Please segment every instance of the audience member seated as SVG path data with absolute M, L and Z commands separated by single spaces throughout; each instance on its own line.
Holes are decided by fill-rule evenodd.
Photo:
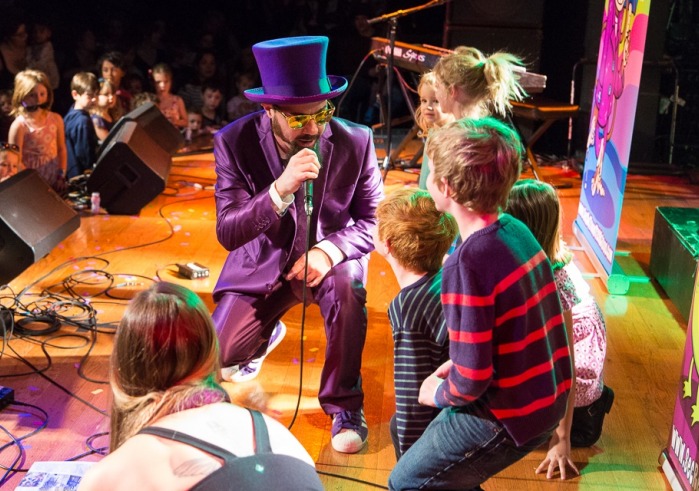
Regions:
M 99 74 L 102 79 L 109 80 L 114 88 L 116 98 L 118 103 L 110 110 L 115 121 L 131 110 L 131 94 L 122 85 L 122 81 L 126 73 L 127 64 L 122 53 L 118 51 L 111 51 L 102 55 L 98 62 L 98 66 Z
M 228 121 L 233 121 L 250 113 L 262 110 L 261 105 L 244 97 L 244 91 L 255 87 L 257 83 L 257 78 L 254 73 L 244 72 L 236 75 L 235 79 L 236 95 L 227 100 L 226 109 Z
M 92 107 L 90 111 L 92 119 L 99 142 L 103 142 L 118 119 L 117 114 L 122 112 L 118 105 L 115 87 L 111 81 L 106 79 L 101 79 L 99 93 L 97 99 L 97 104 Z
M 64 45 L 65 49 L 61 72 L 62 82 L 65 86 L 71 80 L 73 75 L 78 72 L 95 71 L 98 67 L 98 41 L 94 30 L 89 24 L 76 26 L 74 32 L 69 33 L 72 37 L 67 43 L 64 39 Z
M 203 135 L 211 134 L 203 128 L 203 117 L 201 111 L 195 110 L 190 110 L 187 114 L 187 121 L 188 125 L 183 131 L 186 141 L 191 141 Z
M 228 395 L 219 383 L 219 352 L 216 331 L 206 306 L 195 293 L 182 286 L 164 282 L 157 282 L 134 298 L 126 309 L 117 331 L 110 363 L 110 383 L 113 395 L 110 438 L 110 454 L 91 468 L 81 481 L 79 490 L 186 490 L 193 489 L 208 490 L 237 489 L 264 490 L 323 490 L 310 455 L 284 426 L 272 418 L 230 403 Z
M 22 11 L 13 7 L 4 6 L 0 15 L 0 89 L 13 89 L 15 75 L 22 71 L 26 66 L 28 34 Z
M 202 95 L 203 103 L 201 108 L 201 112 L 203 117 L 203 128 L 212 133 L 214 133 L 223 127 L 227 123 L 221 115 L 222 109 L 223 92 L 220 85 L 212 81 L 206 81 L 202 87 Z
M 95 74 L 88 72 L 78 72 L 71 81 L 71 95 L 74 101 L 73 106 L 64 117 L 66 143 L 68 158 L 68 163 L 66 177 L 70 179 L 84 173 L 92 168 L 95 162 L 98 139 L 89 111 L 95 103 L 99 89 L 99 84 Z
M 47 76 L 54 91 L 59 87 L 60 81 L 60 74 L 55 57 L 53 44 L 51 40 L 53 30 L 47 21 L 40 20 L 34 22 L 31 28 L 30 42 L 27 52 L 27 67 L 35 69 L 44 72 Z
M 151 102 L 157 106 L 158 104 L 158 98 L 156 94 L 151 92 L 141 92 L 137 94 L 132 98 L 132 110 L 133 110 L 148 102 Z
M 132 98 L 145 91 L 151 91 L 150 85 L 145 83 L 144 79 L 139 74 L 135 73 L 127 73 L 122 81 L 122 83 L 127 91 L 131 94 Z M 131 109 L 134 109 L 134 104 L 133 100 L 132 100 Z
M 179 96 L 171 93 L 173 76 L 171 68 L 166 63 L 158 63 L 151 69 L 150 73 L 158 102 L 157 103 L 158 107 L 169 122 L 179 129 L 187 127 L 187 114 L 183 99 Z
M 14 119 L 11 113 L 12 111 L 12 89 L 4 89 L 0 91 L 0 141 L 7 141 L 10 127 Z
M 183 98 L 187 109 L 201 109 L 203 105 L 203 84 L 206 82 L 215 78 L 217 74 L 217 61 L 214 52 L 210 50 L 203 50 L 198 52 L 194 61 L 195 71 L 187 82 L 178 90 L 177 94 Z
M 19 169 L 20 159 L 19 146 L 7 142 L 1 141 L 0 144 L 0 182 L 1 182 L 11 177 L 17 173 Z

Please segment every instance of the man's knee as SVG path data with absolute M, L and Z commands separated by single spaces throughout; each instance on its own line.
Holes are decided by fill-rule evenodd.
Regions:
M 350 261 L 336 267 L 332 274 L 326 277 L 327 282 L 326 286 L 328 291 L 335 297 L 337 302 L 344 304 L 350 304 L 354 303 L 363 306 L 366 302 L 366 298 L 365 277 L 363 263 L 360 261 Z
M 222 363 L 226 366 L 244 362 L 254 356 L 263 342 L 260 335 L 262 327 L 260 323 L 255 321 L 254 316 L 250 315 L 252 308 L 237 295 L 225 295 L 219 302 L 212 315 L 213 320 L 219 340 Z

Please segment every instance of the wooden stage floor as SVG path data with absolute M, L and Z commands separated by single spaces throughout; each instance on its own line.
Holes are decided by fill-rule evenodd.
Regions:
M 0 385 L 14 388 L 16 401 L 37 406 L 48 414 L 48 422 L 42 429 L 40 412 L 28 406 L 13 404 L 0 411 L 0 462 L 1 466 L 27 469 L 34 461 L 65 460 L 89 453 L 82 460 L 99 460 L 102 455 L 89 452 L 107 446 L 108 416 L 107 366 L 115 326 L 129 297 L 156 278 L 181 283 L 198 292 L 213 310 L 211 293 L 226 255 L 214 237 L 215 210 L 211 186 L 215 180 L 211 155 L 175 158 L 167 189 L 136 216 L 84 215 L 80 229 L 17 278 L 1 294 L 6 306 L 10 295 L 22 293 L 25 304 L 35 299 L 44 290 L 59 292 L 69 286 L 79 295 L 86 297 L 97 313 L 98 333 L 65 325 L 48 336 L 5 336 L 0 354 Z M 668 439 L 685 340 L 686 324 L 658 284 L 649 277 L 650 250 L 655 206 L 699 207 L 698 188 L 683 177 L 629 176 L 627 182 L 618 249 L 627 252 L 623 267 L 639 278 L 625 295 L 610 295 L 581 251 L 575 253 L 607 318 L 609 342 L 605 379 L 617 394 L 614 406 L 606 421 L 602 437 L 595 447 L 574 450 L 573 456 L 583 475 L 564 481 L 549 482 L 533 471 L 546 453 L 540 449 L 484 484 L 485 490 L 575 489 L 586 490 L 634 489 L 669 490 L 657 460 Z M 340 455 L 329 447 L 331 421 L 321 410 L 316 398 L 325 344 L 318 307 L 309 307 L 303 332 L 300 307 L 283 317 L 289 329 L 285 340 L 267 359 L 258 379 L 244 384 L 224 384 L 236 401 L 258 406 L 288 426 L 311 454 L 327 489 L 356 490 L 384 488 L 395 461 L 388 425 L 395 406 L 392 385 L 392 340 L 386 311 L 398 287 L 388 264 L 376 254 L 372 254 L 367 288 L 369 327 L 362 368 L 369 445 L 357 455 Z M 559 190 L 565 213 L 564 237 L 572 246 L 577 245 L 571 225 L 576 215 L 581 183 L 577 174 L 550 167 L 541 167 L 544 180 L 566 181 L 572 187 Z M 209 278 L 190 280 L 177 277 L 175 263 L 195 261 L 211 268 Z M 417 174 L 391 169 L 386 178 L 386 190 L 416 185 Z M 13 489 L 24 475 L 17 471 L 6 480 L 7 489 Z M 21 455 L 8 434 L 20 438 L 40 429 L 22 440 Z M 303 359 L 303 380 L 298 379 Z M 302 334 L 304 353 L 299 353 Z

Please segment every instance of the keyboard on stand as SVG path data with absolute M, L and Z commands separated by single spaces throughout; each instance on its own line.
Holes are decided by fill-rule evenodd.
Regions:
M 432 69 L 443 55 L 452 53 L 452 50 L 428 45 L 416 45 L 395 41 L 393 51 L 393 62 L 394 66 L 418 73 L 423 73 Z M 546 87 L 546 76 L 541 74 L 527 71 L 522 67 L 518 67 L 519 82 L 523 89 L 529 94 L 541 93 Z M 389 39 L 373 36 L 371 48 L 374 58 L 381 63 L 388 63 L 388 57 L 390 53 Z

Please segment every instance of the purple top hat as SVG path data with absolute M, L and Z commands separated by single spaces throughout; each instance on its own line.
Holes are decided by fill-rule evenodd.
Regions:
M 322 36 L 300 36 L 265 41 L 253 45 L 252 49 L 261 75 L 262 87 L 246 90 L 244 93 L 247 98 L 257 103 L 284 104 L 304 104 L 334 98 L 343 92 L 347 87 L 347 81 L 343 76 L 326 76 L 326 56 L 329 38 Z

